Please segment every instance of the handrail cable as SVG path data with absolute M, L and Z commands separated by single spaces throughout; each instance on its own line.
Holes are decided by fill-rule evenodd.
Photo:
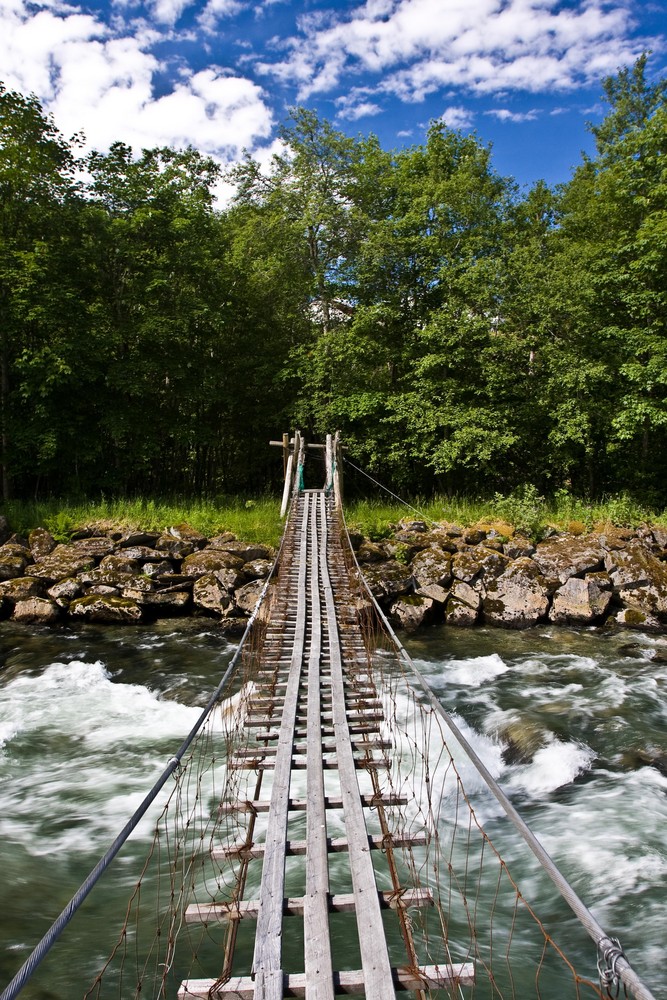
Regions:
M 652 994 L 628 962 L 618 941 L 610 937 L 576 893 L 525 821 L 518 812 L 439 700 L 429 683 L 420 671 L 400 641 L 375 597 L 367 584 L 350 543 L 350 548 L 359 576 L 374 607 L 400 655 L 410 668 L 432 707 L 446 725 L 478 771 L 518 831 L 522 836 L 590 936 L 596 944 L 598 955 L 598 966 L 602 979 L 616 978 L 616 986 L 619 977 L 626 987 L 630 988 L 637 1000 L 657 1000 Z M 349 543 L 349 536 L 343 514 L 342 521 Z
M 430 517 L 415 507 L 410 504 L 398 495 L 394 493 L 388 488 L 350 461 L 347 457 L 343 456 L 344 462 L 349 465 L 358 472 L 370 480 L 373 484 L 386 492 L 400 503 L 416 513 L 421 517 L 432 524 L 438 523 Z
M 248 636 L 265 598 L 284 545 L 286 532 L 284 531 L 276 557 L 236 650 L 223 676 L 192 729 L 140 805 L 105 853 L 92 870 L 0 996 L 0 1000 L 13 1000 L 20 992 L 120 850 L 170 777 L 176 770 L 186 752 L 227 687 L 235 671 Z

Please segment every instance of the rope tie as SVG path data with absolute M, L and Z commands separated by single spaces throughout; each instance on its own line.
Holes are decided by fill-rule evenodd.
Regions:
M 605 990 L 608 996 L 612 998 L 617 998 L 620 992 L 621 978 L 620 973 L 617 969 L 617 964 L 620 959 L 627 960 L 619 940 L 615 938 L 609 938 L 598 941 L 598 958 L 597 965 L 601 985 Z M 611 942 L 606 946 L 602 945 L 605 940 Z M 624 993 L 627 997 L 627 988 Z

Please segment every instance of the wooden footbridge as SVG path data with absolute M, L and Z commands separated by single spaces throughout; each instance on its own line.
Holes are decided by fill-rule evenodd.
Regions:
M 197 722 L 143 802 L 0 997 L 14 999 L 163 788 L 172 784 L 115 948 L 83 1000 L 220 998 L 329 1000 L 340 995 L 385 1000 L 409 993 L 421 1000 L 427 997 L 564 1000 L 618 996 L 621 984 L 638 1000 L 655 1000 L 629 964 L 618 941 L 609 937 L 578 897 L 506 797 L 402 647 L 361 576 L 342 517 L 339 438 L 326 438 L 324 489 L 303 489 L 304 444 L 298 432 L 283 439 L 286 480 L 283 508 L 289 514 L 278 556 L 237 650 Z M 461 760 L 495 797 L 561 895 L 549 893 L 550 914 L 557 896 L 567 918 L 575 913 L 584 942 L 575 945 L 585 957 L 594 940 L 592 977 L 588 957 L 579 973 L 526 900 L 472 806 L 458 769 Z
M 313 1000 L 330 1000 L 342 993 L 386 1000 L 407 989 L 423 998 L 424 990 L 472 983 L 473 964 L 419 966 L 408 911 L 434 905 L 431 891 L 402 885 L 394 853 L 395 843 L 386 819 L 386 808 L 402 802 L 383 793 L 389 743 L 381 738 L 382 705 L 369 670 L 365 644 L 358 626 L 359 609 L 350 586 L 335 513 L 334 494 L 322 490 L 301 491 L 293 507 L 289 546 L 293 551 L 266 633 L 261 665 L 245 723 L 256 730 L 258 747 L 238 750 L 229 764 L 233 767 L 273 773 L 270 797 L 227 803 L 224 809 L 267 814 L 266 834 L 262 844 L 247 841 L 221 849 L 221 857 L 237 856 L 262 867 L 259 898 L 190 905 L 186 912 L 186 921 L 253 920 L 256 926 L 252 969 L 247 976 L 183 982 L 179 998 L 230 996 L 268 1000 L 301 995 Z M 334 969 L 329 914 L 342 912 L 355 922 L 362 966 L 356 971 Z M 284 973 L 281 946 L 294 921 L 304 922 L 298 937 L 304 941 L 303 973 Z M 286 857 L 299 855 L 303 860 L 303 895 L 292 899 L 285 894 Z M 387 920 L 397 921 L 404 946 L 400 961 L 392 961 L 385 932 Z M 352 892 L 344 891 L 331 881 L 330 858 L 344 852 L 349 865 L 340 882 L 351 881 Z M 305 798 L 297 798 L 293 791 L 295 774 L 306 771 Z M 294 836 L 290 829 L 305 813 L 305 840 Z M 372 836 L 365 818 L 372 809 L 381 833 Z M 332 837 L 330 831 L 334 814 L 336 830 L 343 824 L 345 836 Z M 335 775 L 335 789 L 325 789 L 325 772 Z M 425 833 L 411 835 L 410 844 L 424 843 Z M 360 774 L 370 790 L 362 793 Z

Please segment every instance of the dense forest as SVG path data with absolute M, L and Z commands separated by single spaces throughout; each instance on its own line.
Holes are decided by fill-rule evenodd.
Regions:
M 602 83 L 608 115 L 594 128 L 596 156 L 583 159 L 568 182 L 552 190 L 540 181 L 527 193 L 494 170 L 491 150 L 478 138 L 434 123 L 419 146 L 385 151 L 373 135 L 350 138 L 308 110 L 295 108 L 283 130 L 284 152 L 264 171 L 249 157 L 229 174 L 236 194 L 225 208 L 214 200 L 221 167 L 192 148 L 143 150 L 139 156 L 122 143 L 84 156 L 80 137 L 66 140 L 36 98 L 0 88 L 0 378 L 2 491 L 5 498 L 58 495 L 206 494 L 263 489 L 283 470 L 268 441 L 296 424 L 312 439 L 339 428 L 355 461 L 411 494 L 508 492 L 528 482 L 548 494 L 564 489 L 589 498 L 625 490 L 664 506 L 667 497 L 667 81 L 648 83 L 646 56 Z

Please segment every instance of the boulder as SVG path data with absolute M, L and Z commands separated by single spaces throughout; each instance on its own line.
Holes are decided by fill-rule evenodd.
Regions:
M 134 574 L 139 571 L 139 564 L 138 560 L 128 557 L 125 553 L 119 554 L 110 554 L 103 557 L 100 562 L 98 569 L 105 573 Z
M 401 594 L 409 592 L 412 587 L 412 577 L 411 570 L 403 564 L 396 561 L 388 561 L 383 563 L 373 563 L 365 567 L 364 574 L 366 580 L 373 595 L 380 601 L 397 597 Z
M 606 563 L 615 593 L 620 600 L 629 608 L 635 608 L 662 619 L 667 618 L 667 565 L 637 540 L 632 540 L 625 549 L 608 554 Z
M 622 609 L 607 619 L 605 624 L 609 626 L 616 625 L 626 628 L 633 629 L 640 629 L 644 631 L 653 631 L 657 632 L 663 630 L 663 626 L 659 619 L 637 608 L 631 608 L 627 607 Z
M 33 558 L 38 559 L 50 554 L 55 549 L 57 544 L 51 533 L 47 529 L 42 527 L 34 528 L 29 534 L 28 542 Z
M 34 598 L 43 596 L 46 585 L 45 581 L 29 576 L 24 577 L 16 577 L 0 583 L 0 597 L 7 599 L 14 604 Z
M 458 552 L 452 559 L 452 573 L 455 578 L 465 582 L 470 583 L 478 577 L 483 577 L 484 580 L 497 578 L 504 572 L 510 563 L 509 558 L 502 553 L 482 545 L 478 545 L 472 548 Z
M 463 581 L 455 581 L 450 592 L 445 611 L 445 620 L 448 625 L 474 625 L 478 618 L 481 600 L 479 594 Z
M 546 580 L 553 580 L 563 585 L 571 576 L 580 576 L 603 568 L 605 556 L 605 552 L 597 536 L 576 536 L 569 534 L 562 534 L 539 543 L 531 557 Z
M 234 603 L 238 609 L 250 615 L 254 610 L 264 587 L 264 582 L 261 580 L 254 580 L 238 589 L 234 595 Z
M 395 625 L 407 631 L 413 631 L 425 624 L 432 610 L 434 603 L 430 598 L 416 595 L 400 597 L 391 605 L 390 616 Z
M 137 602 L 121 597 L 98 595 L 88 595 L 72 601 L 69 606 L 69 614 L 74 617 L 95 622 L 132 624 L 140 622 L 142 618 L 142 611 Z
M 164 561 L 165 557 L 164 551 L 146 546 L 129 546 L 123 549 L 123 556 L 126 560 L 130 560 L 140 564 L 147 562 L 153 562 L 158 563 Z
M 248 580 L 255 579 L 265 579 L 271 571 L 273 564 L 272 560 L 262 559 L 256 559 L 243 564 L 242 573 Z
M 427 587 L 433 584 L 444 587 L 448 586 L 452 579 L 452 560 L 450 554 L 437 547 L 431 546 L 417 553 L 412 560 L 410 568 L 417 588 Z
M 386 561 L 387 556 L 383 547 L 376 543 L 369 541 L 364 541 L 358 548 L 356 553 L 359 564 L 381 562 Z
M 197 549 L 204 547 L 208 541 L 206 537 L 186 523 L 183 523 L 178 525 L 172 526 L 165 530 L 165 535 L 170 535 L 179 541 L 183 541 L 191 544 Z
M 577 577 L 570 577 L 556 592 L 553 596 L 551 609 L 549 615 L 550 620 L 556 623 L 590 623 L 604 616 L 612 598 L 611 589 L 603 589 L 600 585 L 599 574 L 591 574 L 582 579 Z
M 35 562 L 31 569 L 31 575 L 43 578 L 53 583 L 68 577 L 76 576 L 80 572 L 90 569 L 95 565 L 94 557 L 81 553 L 72 545 L 62 545 L 57 546 L 49 555 Z
M 415 593 L 419 596 L 430 598 L 435 604 L 445 604 L 449 596 L 450 591 L 439 585 L 435 584 L 430 584 L 416 590 Z
M 142 546 L 146 546 L 154 549 L 160 534 L 156 532 L 137 531 L 131 530 L 122 535 L 118 542 L 119 548 Z
M 58 582 L 48 589 L 47 594 L 60 608 L 67 608 L 71 601 L 82 594 L 82 586 L 78 579 L 72 578 L 68 578 Z
M 60 609 L 55 602 L 46 598 L 32 597 L 31 598 L 17 602 L 14 608 L 12 618 L 16 621 L 29 624 L 51 624 L 58 620 L 60 616 Z
M 208 573 L 195 580 L 193 587 L 193 602 L 195 607 L 204 611 L 221 614 L 232 604 L 228 589 L 222 584 L 216 573 Z M 226 573 L 235 571 L 222 571 Z
M 113 552 L 115 548 L 114 542 L 107 536 L 96 536 L 73 541 L 71 544 L 72 548 L 81 554 L 90 556 L 99 559 L 103 558 Z
M 7 544 L 0 548 L 0 581 L 9 580 L 14 578 L 23 576 L 25 569 L 29 562 L 29 555 L 20 547 Z
M 258 559 L 273 560 L 273 550 L 269 546 L 258 544 L 248 543 L 235 540 L 209 547 L 208 551 L 214 548 L 216 552 L 225 552 L 233 555 L 241 559 L 242 563 L 251 562 Z
M 163 560 L 159 562 L 148 562 L 142 565 L 141 570 L 141 574 L 151 577 L 164 577 L 174 573 L 174 567 L 172 562 L 168 560 Z
M 501 576 L 489 582 L 482 607 L 484 619 L 490 623 L 511 628 L 522 628 L 535 624 L 546 617 L 549 607 L 547 585 L 536 563 L 529 556 L 514 561 Z
M 147 608 L 154 612 L 158 610 L 167 614 L 175 614 L 183 612 L 191 600 L 191 594 L 187 591 L 176 589 L 169 589 L 159 590 L 140 588 L 130 585 L 122 590 L 122 597 L 134 602 L 142 608 Z
M 192 555 L 195 551 L 195 545 L 191 542 L 177 538 L 171 535 L 165 534 L 159 537 L 155 543 L 154 549 L 160 552 L 162 557 L 166 556 L 171 559 L 180 560 Z
M 234 553 L 228 551 L 207 549 L 188 556 L 182 561 L 181 570 L 183 574 L 193 577 L 197 577 L 220 570 L 229 569 L 241 570 L 244 564 L 244 560 Z
M 516 535 L 503 544 L 503 552 L 509 559 L 514 560 L 531 556 L 535 551 L 535 547 L 529 539 L 520 535 Z

